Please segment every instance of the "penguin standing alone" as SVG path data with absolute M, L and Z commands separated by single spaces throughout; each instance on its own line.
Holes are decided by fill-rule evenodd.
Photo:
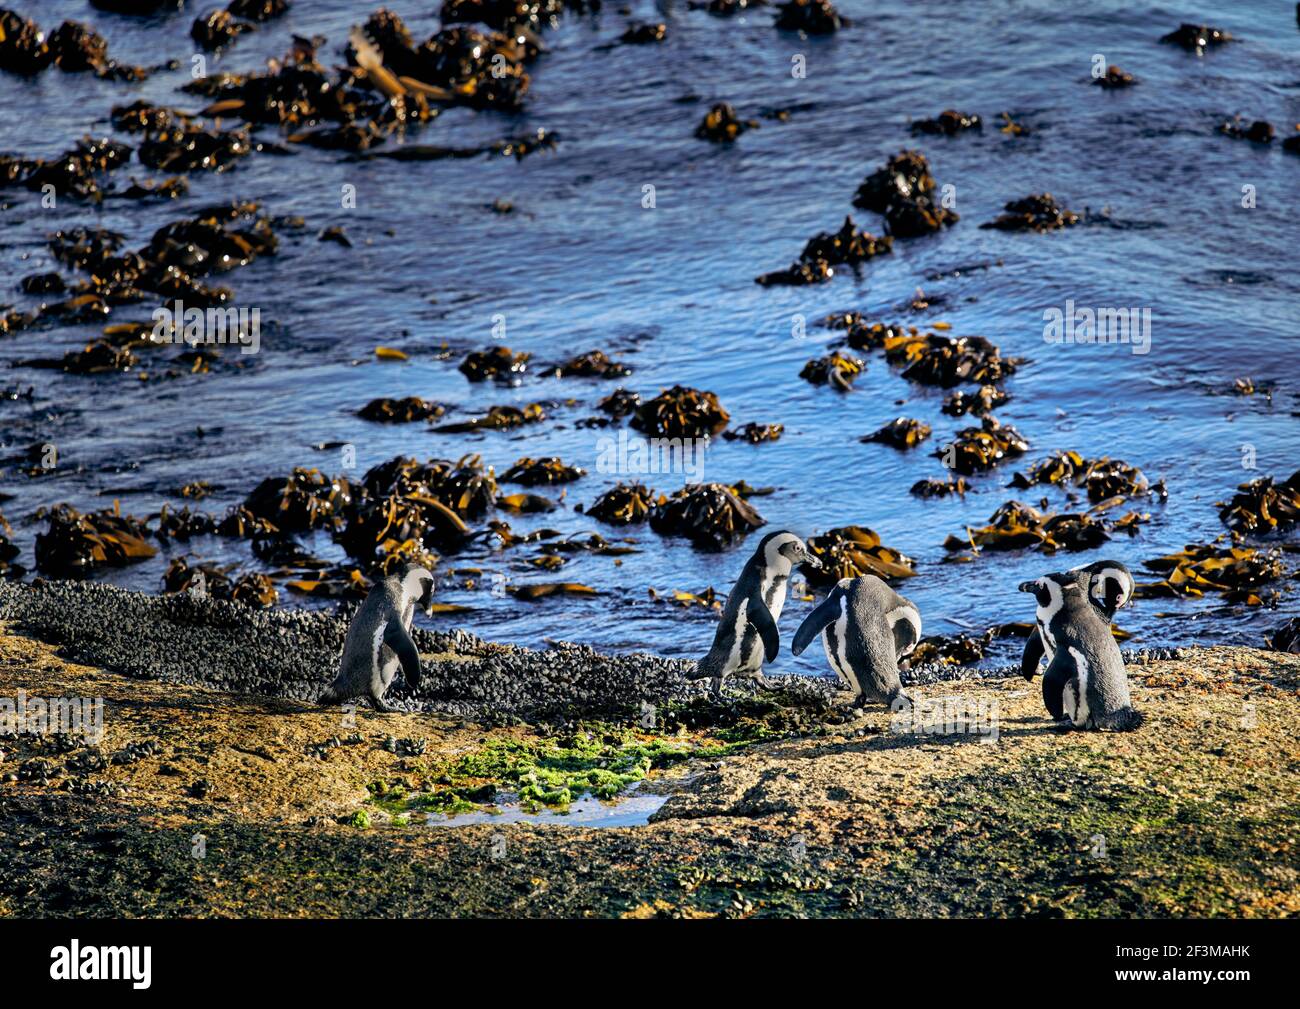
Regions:
M 1144 718 L 1132 708 L 1122 656 L 1102 610 L 1090 595 L 1093 579 L 1089 570 L 1080 569 L 1062 574 L 1051 574 L 1019 586 L 1020 591 L 1034 593 L 1037 603 L 1037 619 L 1045 644 L 1054 650 L 1043 680 L 1043 698 L 1050 715 L 1076 728 L 1127 731 L 1138 727 Z
M 913 651 L 921 636 L 921 618 L 916 605 L 897 593 L 876 575 L 868 575 L 840 580 L 824 601 L 807 616 L 796 633 L 792 646 L 793 655 L 800 655 L 820 632 L 829 664 L 854 693 L 854 707 L 862 707 L 868 699 L 880 700 L 892 706 L 899 700 L 910 705 L 910 697 L 902 690 L 898 662 Z
M 434 582 L 432 574 L 423 567 L 411 566 L 401 574 L 389 575 L 373 587 L 354 616 L 347 632 L 338 675 L 333 684 L 318 698 L 321 704 L 339 703 L 363 695 L 368 696 L 377 711 L 388 712 L 395 710 L 383 703 L 383 696 L 394 678 L 399 662 L 409 687 L 417 688 L 420 678 L 420 660 L 418 650 L 409 635 L 417 602 L 427 612 L 431 605 Z
M 789 576 L 794 565 L 802 562 L 819 569 L 822 565 L 799 537 L 787 531 L 767 534 L 745 565 L 727 600 L 711 649 L 687 677 L 691 679 L 712 678 L 714 694 L 720 693 L 723 681 L 732 675 L 760 679 L 763 663 L 775 660 L 779 650 L 778 621 L 786 599 Z

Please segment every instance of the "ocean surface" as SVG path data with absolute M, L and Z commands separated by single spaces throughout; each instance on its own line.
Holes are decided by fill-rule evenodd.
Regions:
M 262 480 L 304 465 L 344 473 L 337 441 L 356 446 L 354 477 L 397 454 L 455 459 L 476 452 L 499 473 L 523 456 L 555 456 L 589 471 L 548 516 L 498 515 L 518 530 L 545 527 L 632 537 L 639 552 L 620 559 L 579 554 L 555 574 L 530 566 L 531 546 L 442 558 L 438 600 L 474 609 L 431 622 L 534 647 L 555 639 L 690 658 L 708 649 L 717 615 L 652 599 L 650 592 L 728 590 L 761 533 L 718 555 L 640 527 L 608 528 L 572 510 L 626 476 L 597 472 L 601 430 L 577 426 L 618 383 L 649 397 L 677 383 L 715 391 L 734 422 L 783 423 L 784 437 L 769 445 L 715 440 L 705 457 L 703 479 L 776 488 L 753 502 L 769 525 L 808 534 L 859 523 L 916 560 L 917 575 L 900 589 L 921 608 L 927 633 L 953 633 L 1033 617 L 1019 581 L 1107 556 L 1131 566 L 1224 533 L 1215 505 L 1246 480 L 1300 468 L 1299 156 L 1217 133 L 1226 118 L 1269 119 L 1288 137 L 1300 118 L 1300 36 L 1292 3 L 1253 1 L 1212 10 L 1159 4 L 843 2 L 853 26 L 827 38 L 778 32 L 769 8 L 726 19 L 676 3 L 609 5 L 597 16 L 568 16 L 546 33 L 523 114 L 450 110 L 405 141 L 467 147 L 546 128 L 560 143 L 530 156 L 425 162 L 365 161 L 302 146 L 291 158 L 254 154 L 223 174 L 191 173 L 189 196 L 170 202 L 41 205 L 25 190 L 0 191 L 0 303 L 30 306 L 19 278 L 57 268 L 44 243 L 55 229 L 89 224 L 124 231 L 130 248 L 195 208 L 239 197 L 308 222 L 301 234 L 282 232 L 280 252 L 219 278 L 262 317 L 261 350 L 237 370 L 142 383 L 134 373 L 87 377 L 9 366 L 25 358 L 57 356 L 97 336 L 95 325 L 0 336 L 0 388 L 35 386 L 35 401 L 0 401 L 0 457 L 42 442 L 59 446 L 59 471 L 37 480 L 5 467 L 2 505 L 31 569 L 36 508 L 59 503 L 151 514 L 185 482 L 204 479 L 221 489 L 199 507 L 220 515 Z M 1004 384 L 1013 399 L 996 413 L 1030 440 L 1032 453 L 978 477 L 966 498 L 921 501 L 907 492 L 917 479 L 946 475 L 934 451 L 973 420 L 942 415 L 943 391 L 908 384 L 875 353 L 850 394 L 801 381 L 800 368 L 837 336 L 814 321 L 851 308 L 878 319 L 983 336 L 1030 362 Z M 109 135 L 109 108 L 141 98 L 197 112 L 205 100 L 176 90 L 190 79 L 192 5 L 163 18 L 116 17 L 76 0 L 16 4 L 48 32 L 66 17 L 91 22 L 123 63 L 181 63 L 137 85 L 50 70 L 31 81 L 0 72 L 0 151 L 51 157 L 85 134 Z M 1168 503 L 1142 503 L 1151 523 L 1086 554 L 987 553 L 973 564 L 944 564 L 943 542 L 1013 498 L 1067 508 L 1060 489 L 1008 489 L 1011 474 L 1061 449 L 1122 459 L 1168 485 Z M 850 206 L 860 180 L 905 146 L 924 151 L 939 185 L 954 185 L 960 223 L 812 288 L 761 288 L 754 277 L 789 265 L 814 233 L 837 229 L 846 216 L 879 235 L 880 217 Z M 1119 616 L 1135 645 L 1255 643 L 1297 609 L 1295 585 L 1281 611 L 1226 607 L 1218 598 L 1141 600 Z M 320 62 L 340 65 L 347 31 L 375 9 L 369 4 L 296 0 L 290 12 L 209 59 L 209 71 L 252 71 L 288 51 L 291 34 L 326 36 Z M 458 407 L 450 421 L 496 404 L 559 401 L 544 423 L 513 433 L 433 434 L 422 424 L 377 426 L 354 415 L 373 396 L 415 396 Z M 1150 308 L 1151 350 L 1045 343 L 1044 310 L 1077 306 Z M 1047 190 L 1090 223 L 1042 236 L 979 230 L 1007 201 Z M 169 557 L 178 553 L 258 571 L 245 543 L 212 537 L 165 545 L 158 559 L 99 577 L 156 592 Z M 507 347 L 532 353 L 534 367 L 515 388 L 468 382 L 455 366 L 467 351 L 492 346 L 495 316 L 505 316 Z M 540 378 L 535 371 L 599 347 L 636 369 L 621 381 Z M 1157 41 L 1184 20 L 1206 19 L 1241 40 L 1199 56 Z M 715 100 L 762 124 L 727 146 L 696 139 L 694 128 Z M 601 595 L 525 602 L 490 590 L 496 573 L 512 584 L 560 580 L 585 582 Z M 935 436 L 910 453 L 858 439 L 900 414 L 927 421 Z M 952 107 L 984 117 L 982 132 L 914 137 L 908 123 Z M 1089 85 L 1094 53 L 1138 76 L 1139 86 L 1113 92 Z M 438 27 L 433 4 L 389 3 L 420 40 Z M 613 45 L 631 21 L 665 21 L 662 45 Z M 775 671 L 825 672 L 820 648 L 794 660 L 784 648 Z M 791 600 L 780 623 L 787 642 L 812 603 Z M 1273 397 L 1232 395 L 1233 380 L 1249 376 Z M 1004 110 L 1033 131 L 1017 139 L 997 129 Z M 151 301 L 116 310 L 111 322 L 149 318 Z M 343 226 L 354 247 L 316 240 L 321 228 Z M 643 477 L 661 493 L 681 486 L 682 473 Z M 343 556 L 323 535 L 306 545 L 327 559 Z M 378 345 L 402 348 L 408 362 L 377 361 Z M 341 208 L 343 185 L 356 186 L 356 209 Z M 155 176 L 136 163 L 112 179 Z M 469 589 L 455 567 L 484 569 Z M 323 605 L 285 591 L 283 606 Z M 1006 662 L 1019 643 L 1007 642 L 992 655 Z M 933 307 L 910 311 L 919 287 Z

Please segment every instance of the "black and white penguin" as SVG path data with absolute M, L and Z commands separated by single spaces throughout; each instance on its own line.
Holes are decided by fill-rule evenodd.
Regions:
M 383 701 L 383 696 L 395 677 L 399 663 L 410 688 L 418 686 L 420 678 L 420 660 L 418 650 L 409 635 L 417 603 L 427 611 L 431 605 L 434 582 L 432 574 L 423 567 L 413 566 L 398 574 L 389 575 L 373 587 L 352 619 L 346 637 L 337 678 L 318 700 L 322 704 L 340 703 L 365 694 L 378 711 L 393 711 Z
M 912 652 L 920 640 L 922 626 L 920 612 L 914 604 L 897 593 L 879 577 L 870 574 L 841 580 L 822 603 L 807 616 L 796 633 L 792 646 L 792 654 L 799 655 L 820 632 L 829 664 L 854 693 L 854 706 L 862 706 L 868 700 L 880 700 L 893 707 L 899 700 L 910 705 L 910 699 L 902 690 L 898 667 L 899 661 Z
M 1089 575 L 1088 598 L 1097 608 L 1108 626 L 1114 617 L 1115 612 L 1129 603 L 1134 595 L 1135 584 L 1131 574 L 1125 565 L 1117 561 L 1104 560 L 1071 569 L 1070 573 L 1083 572 Z M 1038 669 L 1040 661 L 1045 658 L 1049 666 L 1054 656 L 1055 646 L 1044 633 L 1045 622 L 1036 622 L 1035 628 L 1027 639 L 1021 662 L 1021 672 L 1025 679 L 1032 680 Z
M 1047 575 L 1019 586 L 1019 590 L 1033 593 L 1038 604 L 1036 618 L 1045 643 L 1054 652 L 1043 677 L 1043 698 L 1050 715 L 1076 728 L 1126 731 L 1139 727 L 1143 717 L 1132 708 L 1123 660 L 1104 613 L 1091 592 L 1094 576 L 1087 568 L 1064 573 Z
M 815 568 L 823 566 L 800 538 L 786 530 L 765 535 L 745 565 L 728 598 L 711 648 L 687 677 L 693 679 L 712 678 L 714 694 L 720 692 L 723 681 L 730 675 L 760 679 L 763 664 L 775 660 L 779 650 L 778 622 L 785 603 L 790 573 L 795 565 L 805 563 Z

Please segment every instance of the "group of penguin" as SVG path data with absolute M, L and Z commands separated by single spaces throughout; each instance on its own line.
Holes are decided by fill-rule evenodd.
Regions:
M 1139 727 L 1143 717 L 1132 708 L 1124 663 L 1110 626 L 1114 614 L 1132 599 L 1135 584 L 1129 570 L 1117 561 L 1102 561 L 1019 584 L 1019 590 L 1035 595 L 1036 620 L 1022 656 L 1021 673 L 1031 680 L 1045 657 L 1047 663 L 1042 682 L 1043 701 L 1050 715 L 1067 728 L 1127 731 Z M 800 624 L 790 648 L 798 656 L 820 635 L 830 667 L 853 694 L 855 707 L 877 700 L 895 709 L 912 701 L 902 689 L 899 667 L 921 640 L 922 621 L 918 608 L 873 574 L 842 579 Z M 762 667 L 776 659 L 780 644 L 778 624 L 786 599 L 790 574 L 799 563 L 821 569 L 821 562 L 797 535 L 783 530 L 763 537 L 728 596 L 711 648 L 688 676 L 693 679 L 710 678 L 716 694 L 729 677 L 763 680 Z M 366 695 L 380 712 L 393 710 L 382 701 L 400 666 L 411 689 L 419 685 L 421 659 L 409 633 L 417 604 L 427 612 L 432 604 L 434 576 L 424 567 L 411 567 L 377 582 L 353 618 L 346 635 L 338 677 L 319 699 L 322 704 L 338 703 Z

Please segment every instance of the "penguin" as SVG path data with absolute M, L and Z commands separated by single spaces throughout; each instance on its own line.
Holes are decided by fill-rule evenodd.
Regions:
M 894 708 L 900 702 L 910 705 L 911 700 L 902 688 L 898 667 L 899 661 L 911 653 L 920 640 L 922 625 L 919 609 L 877 576 L 871 574 L 840 580 L 824 601 L 807 616 L 797 631 L 792 646 L 793 655 L 800 655 L 820 632 L 829 664 L 854 693 L 853 707 L 863 707 L 867 700 L 880 700 Z
M 1020 585 L 1019 590 L 1034 594 L 1037 604 L 1037 620 L 1045 645 L 1053 651 L 1043 679 L 1043 699 L 1051 717 L 1075 728 L 1126 731 L 1137 728 L 1144 718 L 1132 708 L 1124 664 L 1104 611 L 1093 592 L 1095 573 L 1082 567 L 1062 574 L 1051 574 Z
M 723 681 L 733 675 L 762 680 L 762 665 L 774 661 L 779 651 L 778 621 L 785 603 L 790 573 L 795 564 L 805 563 L 814 568 L 823 566 L 799 537 L 787 531 L 766 534 L 745 565 L 728 598 L 710 650 L 687 677 L 691 679 L 712 678 L 714 695 L 721 692 Z
M 1089 575 L 1088 598 L 1099 610 L 1108 626 L 1113 619 L 1115 612 L 1130 603 L 1135 590 L 1135 584 L 1131 574 L 1125 565 L 1117 561 L 1104 560 L 1073 568 L 1071 572 L 1085 571 Z M 1026 642 L 1021 663 L 1021 673 L 1026 680 L 1032 680 L 1043 657 L 1050 664 L 1054 656 L 1055 646 L 1044 634 L 1045 623 L 1038 622 Z
M 322 704 L 340 703 L 362 695 L 368 696 L 376 710 L 383 712 L 394 711 L 382 701 L 400 663 L 409 687 L 417 688 L 420 678 L 420 660 L 418 651 L 409 634 L 417 602 L 427 613 L 431 606 L 434 583 L 432 574 L 421 566 L 410 566 L 400 574 L 389 575 L 372 588 L 354 616 L 347 632 L 337 678 L 318 700 Z

